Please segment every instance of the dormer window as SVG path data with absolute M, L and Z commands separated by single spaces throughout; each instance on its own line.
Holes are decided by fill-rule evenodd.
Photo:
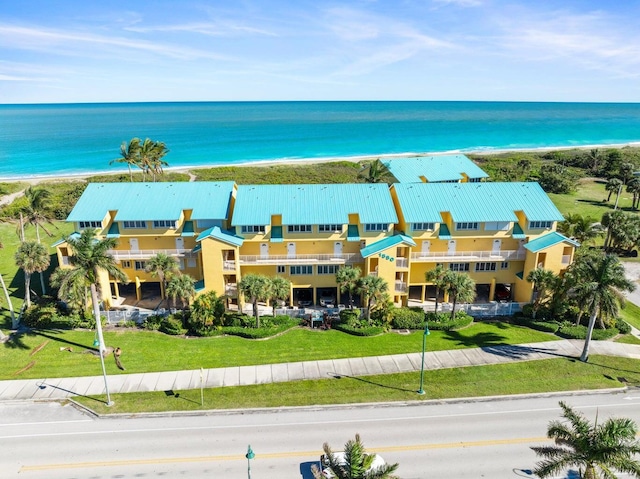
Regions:
M 153 223 L 153 228 L 164 229 L 176 229 L 177 222 L 173 220 L 154 220 Z
M 311 233 L 312 231 L 312 226 L 309 224 L 303 224 L 299 225 L 288 225 L 287 228 L 288 233 Z
M 263 225 L 243 225 L 241 228 L 241 232 L 244 233 L 254 234 L 259 233 L 265 233 L 265 226 Z
M 479 228 L 479 223 L 477 222 L 459 222 L 457 223 L 456 224 L 456 230 L 478 230 Z
M 388 229 L 388 224 L 380 223 L 368 223 L 364 225 L 365 229 L 365 232 L 386 232 Z
M 147 226 L 145 221 L 123 221 L 123 227 L 126 229 L 146 229 Z
M 320 224 L 319 226 L 318 224 L 319 232 L 334 232 L 338 233 L 342 232 L 343 225 L 333 224 Z
M 97 228 L 101 228 L 102 226 L 102 222 L 100 221 L 79 221 L 79 228 L 82 229 Z
M 552 221 L 530 221 L 529 224 L 529 229 L 550 229 L 552 226 Z
M 431 222 L 422 222 L 420 223 L 413 223 L 412 226 L 412 230 L 415 231 L 433 231 L 435 227 L 435 223 Z

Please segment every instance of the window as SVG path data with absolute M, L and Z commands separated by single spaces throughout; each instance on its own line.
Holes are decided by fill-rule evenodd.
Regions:
M 243 225 L 241 228 L 241 232 L 244 233 L 265 233 L 265 226 L 261 225 Z
M 495 221 L 493 222 L 486 222 L 484 227 L 485 231 L 508 231 L 510 228 L 511 223 L 510 222 L 500 221 Z
M 288 233 L 309 233 L 313 230 L 312 229 L 311 225 L 307 224 L 302 224 L 304 225 L 288 225 L 287 228 Z
M 187 259 L 187 267 L 191 268 L 195 268 L 196 266 L 196 259 L 191 257 Z
M 431 222 L 424 222 L 420 223 L 413 223 L 412 228 L 413 231 L 433 231 L 435 226 L 435 223 Z
M 137 271 L 144 270 L 146 266 L 146 265 L 145 261 L 135 261 L 135 270 Z
M 469 271 L 469 263 L 450 263 L 448 268 L 452 271 L 456 271 L 463 272 Z
M 277 265 L 277 274 L 285 274 L 286 270 L 286 266 L 282 265 Z
M 319 230 L 319 232 L 342 232 L 342 225 L 334 224 L 322 224 L 318 226 Z
M 184 270 L 185 269 L 185 265 L 184 258 L 179 258 L 178 261 L 179 268 L 180 270 Z
M 126 269 L 130 269 L 131 267 L 131 261 L 125 260 L 123 261 L 121 261 L 121 267 Z
M 500 268 L 503 269 L 509 269 L 509 262 L 501 262 Z
M 317 274 L 320 275 L 331 275 L 335 274 L 338 270 L 339 269 L 339 265 L 318 265 L 317 268 Z
M 364 225 L 365 227 L 365 232 L 372 232 L 381 231 L 383 232 L 388 230 L 388 224 L 380 223 L 368 223 Z
M 153 223 L 153 228 L 161 228 L 174 229 L 176 228 L 176 224 L 177 222 L 173 220 L 154 220 Z
M 144 221 L 124 221 L 122 226 L 126 229 L 146 229 L 146 222 Z
M 529 224 L 529 228 L 532 229 L 550 229 L 552 225 L 552 221 L 530 221 Z
M 493 262 L 479 262 L 481 263 L 476 263 L 475 267 L 475 271 L 477 272 L 490 271 L 496 271 L 496 269 L 497 263 Z
M 460 222 L 456 223 L 456 230 L 477 230 L 479 229 L 478 222 Z
M 96 228 L 101 228 L 102 226 L 102 222 L 98 221 L 79 221 L 79 228 L 81 229 Z
M 290 266 L 290 274 L 293 275 L 309 275 L 313 274 L 313 266 L 311 265 L 298 265 L 294 266 Z

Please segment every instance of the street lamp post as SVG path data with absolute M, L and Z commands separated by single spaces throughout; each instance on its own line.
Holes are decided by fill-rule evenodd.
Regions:
M 255 455 L 249 444 L 248 447 L 247 454 L 244 456 L 247 458 L 248 462 L 248 479 L 251 479 L 251 469 L 250 462 L 255 456 Z
M 423 334 L 422 353 L 421 369 L 420 378 L 420 386 L 417 392 L 418 394 L 422 395 L 426 394 L 423 388 L 424 376 L 424 364 L 425 358 L 426 342 L 426 338 L 430 333 L 428 326 L 426 322 L 425 327 Z

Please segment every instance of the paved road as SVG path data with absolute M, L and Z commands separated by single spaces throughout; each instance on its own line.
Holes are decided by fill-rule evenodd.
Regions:
M 632 292 L 626 294 L 627 299 L 636 305 L 640 306 L 640 262 L 623 262 L 627 278 L 635 282 L 636 284 L 636 290 Z
M 597 413 L 600 420 L 613 414 L 628 417 L 640 423 L 640 392 L 631 391 L 624 393 L 570 395 L 463 402 L 440 402 L 328 408 L 298 408 L 264 412 L 222 413 L 201 417 L 191 416 L 127 419 L 94 419 L 58 404 L 0 403 L 0 470 L 3 478 L 54 479 L 68 478 L 83 479 L 173 478 L 178 477 L 244 478 L 247 473 L 246 449 L 249 443 L 257 455 L 251 464 L 252 478 L 289 478 L 310 479 L 309 467 L 319 456 L 322 443 L 326 440 L 337 450 L 358 432 L 369 451 L 380 453 L 387 461 L 400 463 L 399 475 L 404 479 L 426 478 L 441 479 L 474 478 L 509 479 L 531 476 L 523 472 L 534 467 L 537 458 L 528 446 L 546 444 L 546 426 L 550 420 L 559 418 L 558 400 L 564 399 L 593 420 Z

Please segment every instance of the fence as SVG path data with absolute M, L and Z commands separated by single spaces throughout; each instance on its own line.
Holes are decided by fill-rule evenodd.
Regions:
M 105 317 L 108 325 L 118 324 L 130 321 L 136 322 L 138 324 L 142 323 L 148 316 L 167 316 L 172 313 L 176 313 L 176 310 L 166 310 L 163 308 L 155 311 L 147 310 L 142 311 L 138 309 L 100 311 L 101 317 Z
M 497 303 L 480 303 L 458 304 L 456 306 L 456 311 L 463 311 L 473 317 L 509 316 L 521 311 L 522 311 L 522 307 L 529 303 L 519 303 L 515 302 Z M 439 306 L 439 312 L 451 312 L 452 308 L 452 303 L 441 303 Z M 422 306 L 424 312 L 433 312 L 436 305 Z

